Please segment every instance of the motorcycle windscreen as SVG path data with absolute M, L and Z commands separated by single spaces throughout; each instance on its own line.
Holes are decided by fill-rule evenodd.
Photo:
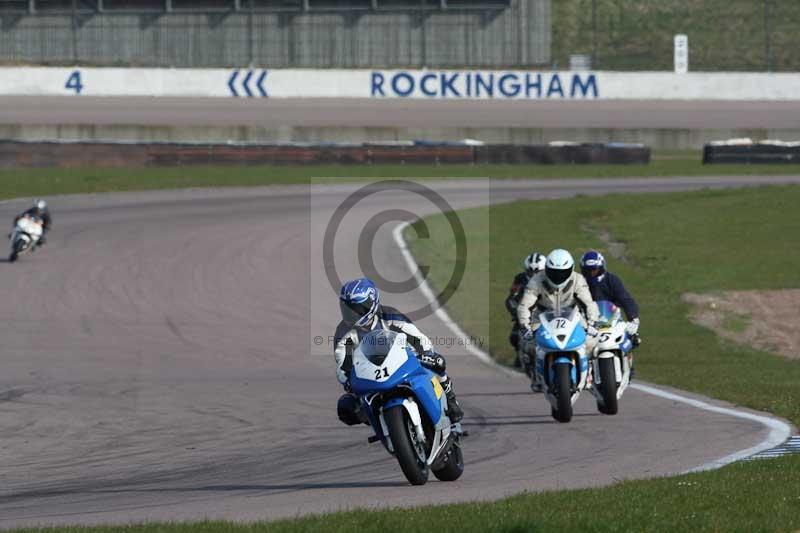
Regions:
M 543 321 L 549 322 L 557 318 L 563 318 L 569 320 L 571 316 L 573 308 L 571 307 L 563 307 L 558 311 L 551 309 L 552 310 L 547 310 L 542 313 L 543 317 Z
M 597 302 L 599 312 L 599 316 L 596 322 L 596 327 L 608 327 L 614 324 L 620 318 L 620 311 L 618 307 L 609 301 L 602 300 Z
M 389 330 L 375 330 L 364 336 L 359 344 L 360 350 L 367 359 L 373 364 L 377 366 L 381 366 L 385 360 L 397 340 L 397 333 Z

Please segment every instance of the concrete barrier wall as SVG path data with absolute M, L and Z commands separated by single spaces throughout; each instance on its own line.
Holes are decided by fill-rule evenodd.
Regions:
M 427 99 L 605 99 L 770 100 L 800 100 L 800 73 L 696 73 L 684 74 L 645 72 L 580 72 L 456 70 L 321 70 L 299 69 L 169 69 L 63 68 L 20 67 L 0 69 L 0 94 L 19 95 L 168 96 L 230 98 L 404 98 Z

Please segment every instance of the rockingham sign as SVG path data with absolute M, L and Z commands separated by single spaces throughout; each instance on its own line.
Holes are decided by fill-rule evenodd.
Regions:
M 588 101 L 605 99 L 672 100 L 800 100 L 800 73 L 709 73 L 570 71 L 514 70 L 396 70 L 272 69 L 261 67 L 241 69 L 177 69 L 0 67 L 0 95 L 145 96 L 258 99 L 269 98 L 317 98 L 509 100 Z
M 371 74 L 370 97 L 428 98 L 531 99 L 598 98 L 599 94 L 596 74 L 589 73 L 493 72 L 473 71 L 373 71 Z

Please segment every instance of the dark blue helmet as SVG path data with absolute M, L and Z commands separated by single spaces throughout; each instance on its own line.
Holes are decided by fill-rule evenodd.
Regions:
M 342 287 L 340 293 L 340 307 L 343 321 L 349 325 L 363 327 L 370 324 L 378 311 L 380 302 L 380 295 L 378 290 L 374 283 L 369 279 L 365 278 L 358 279 L 346 282 Z
M 581 271 L 588 283 L 592 284 L 601 283 L 606 273 L 605 264 L 605 260 L 603 256 L 599 251 L 591 250 L 584 253 L 580 261 L 581 267 Z

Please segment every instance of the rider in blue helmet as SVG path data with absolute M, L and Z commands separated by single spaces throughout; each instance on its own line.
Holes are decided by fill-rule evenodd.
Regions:
M 408 342 L 414 349 L 421 364 L 438 375 L 448 401 L 448 415 L 453 422 L 459 421 L 463 416 L 463 412 L 455 396 L 451 379 L 446 373 L 446 360 L 433 350 L 433 343 L 404 314 L 393 308 L 381 305 L 379 289 L 367 277 L 345 282 L 341 289 L 339 299 L 342 320 L 336 329 L 334 354 L 337 367 L 337 378 L 344 387 L 346 392 L 339 400 L 337 409 L 340 420 L 348 425 L 366 423 L 366 417 L 360 410 L 360 402 L 354 394 L 350 393 L 348 376 L 352 366 L 352 353 L 364 335 L 376 329 L 385 329 L 405 333 Z
M 609 301 L 621 308 L 624 312 L 628 321 L 627 332 L 634 340 L 634 345 L 639 344 L 638 333 L 640 321 L 639 316 L 639 307 L 635 300 L 626 289 L 620 278 L 612 273 L 607 271 L 605 258 L 601 253 L 595 250 L 589 250 L 581 257 L 581 271 L 588 284 L 592 297 L 596 301 Z

